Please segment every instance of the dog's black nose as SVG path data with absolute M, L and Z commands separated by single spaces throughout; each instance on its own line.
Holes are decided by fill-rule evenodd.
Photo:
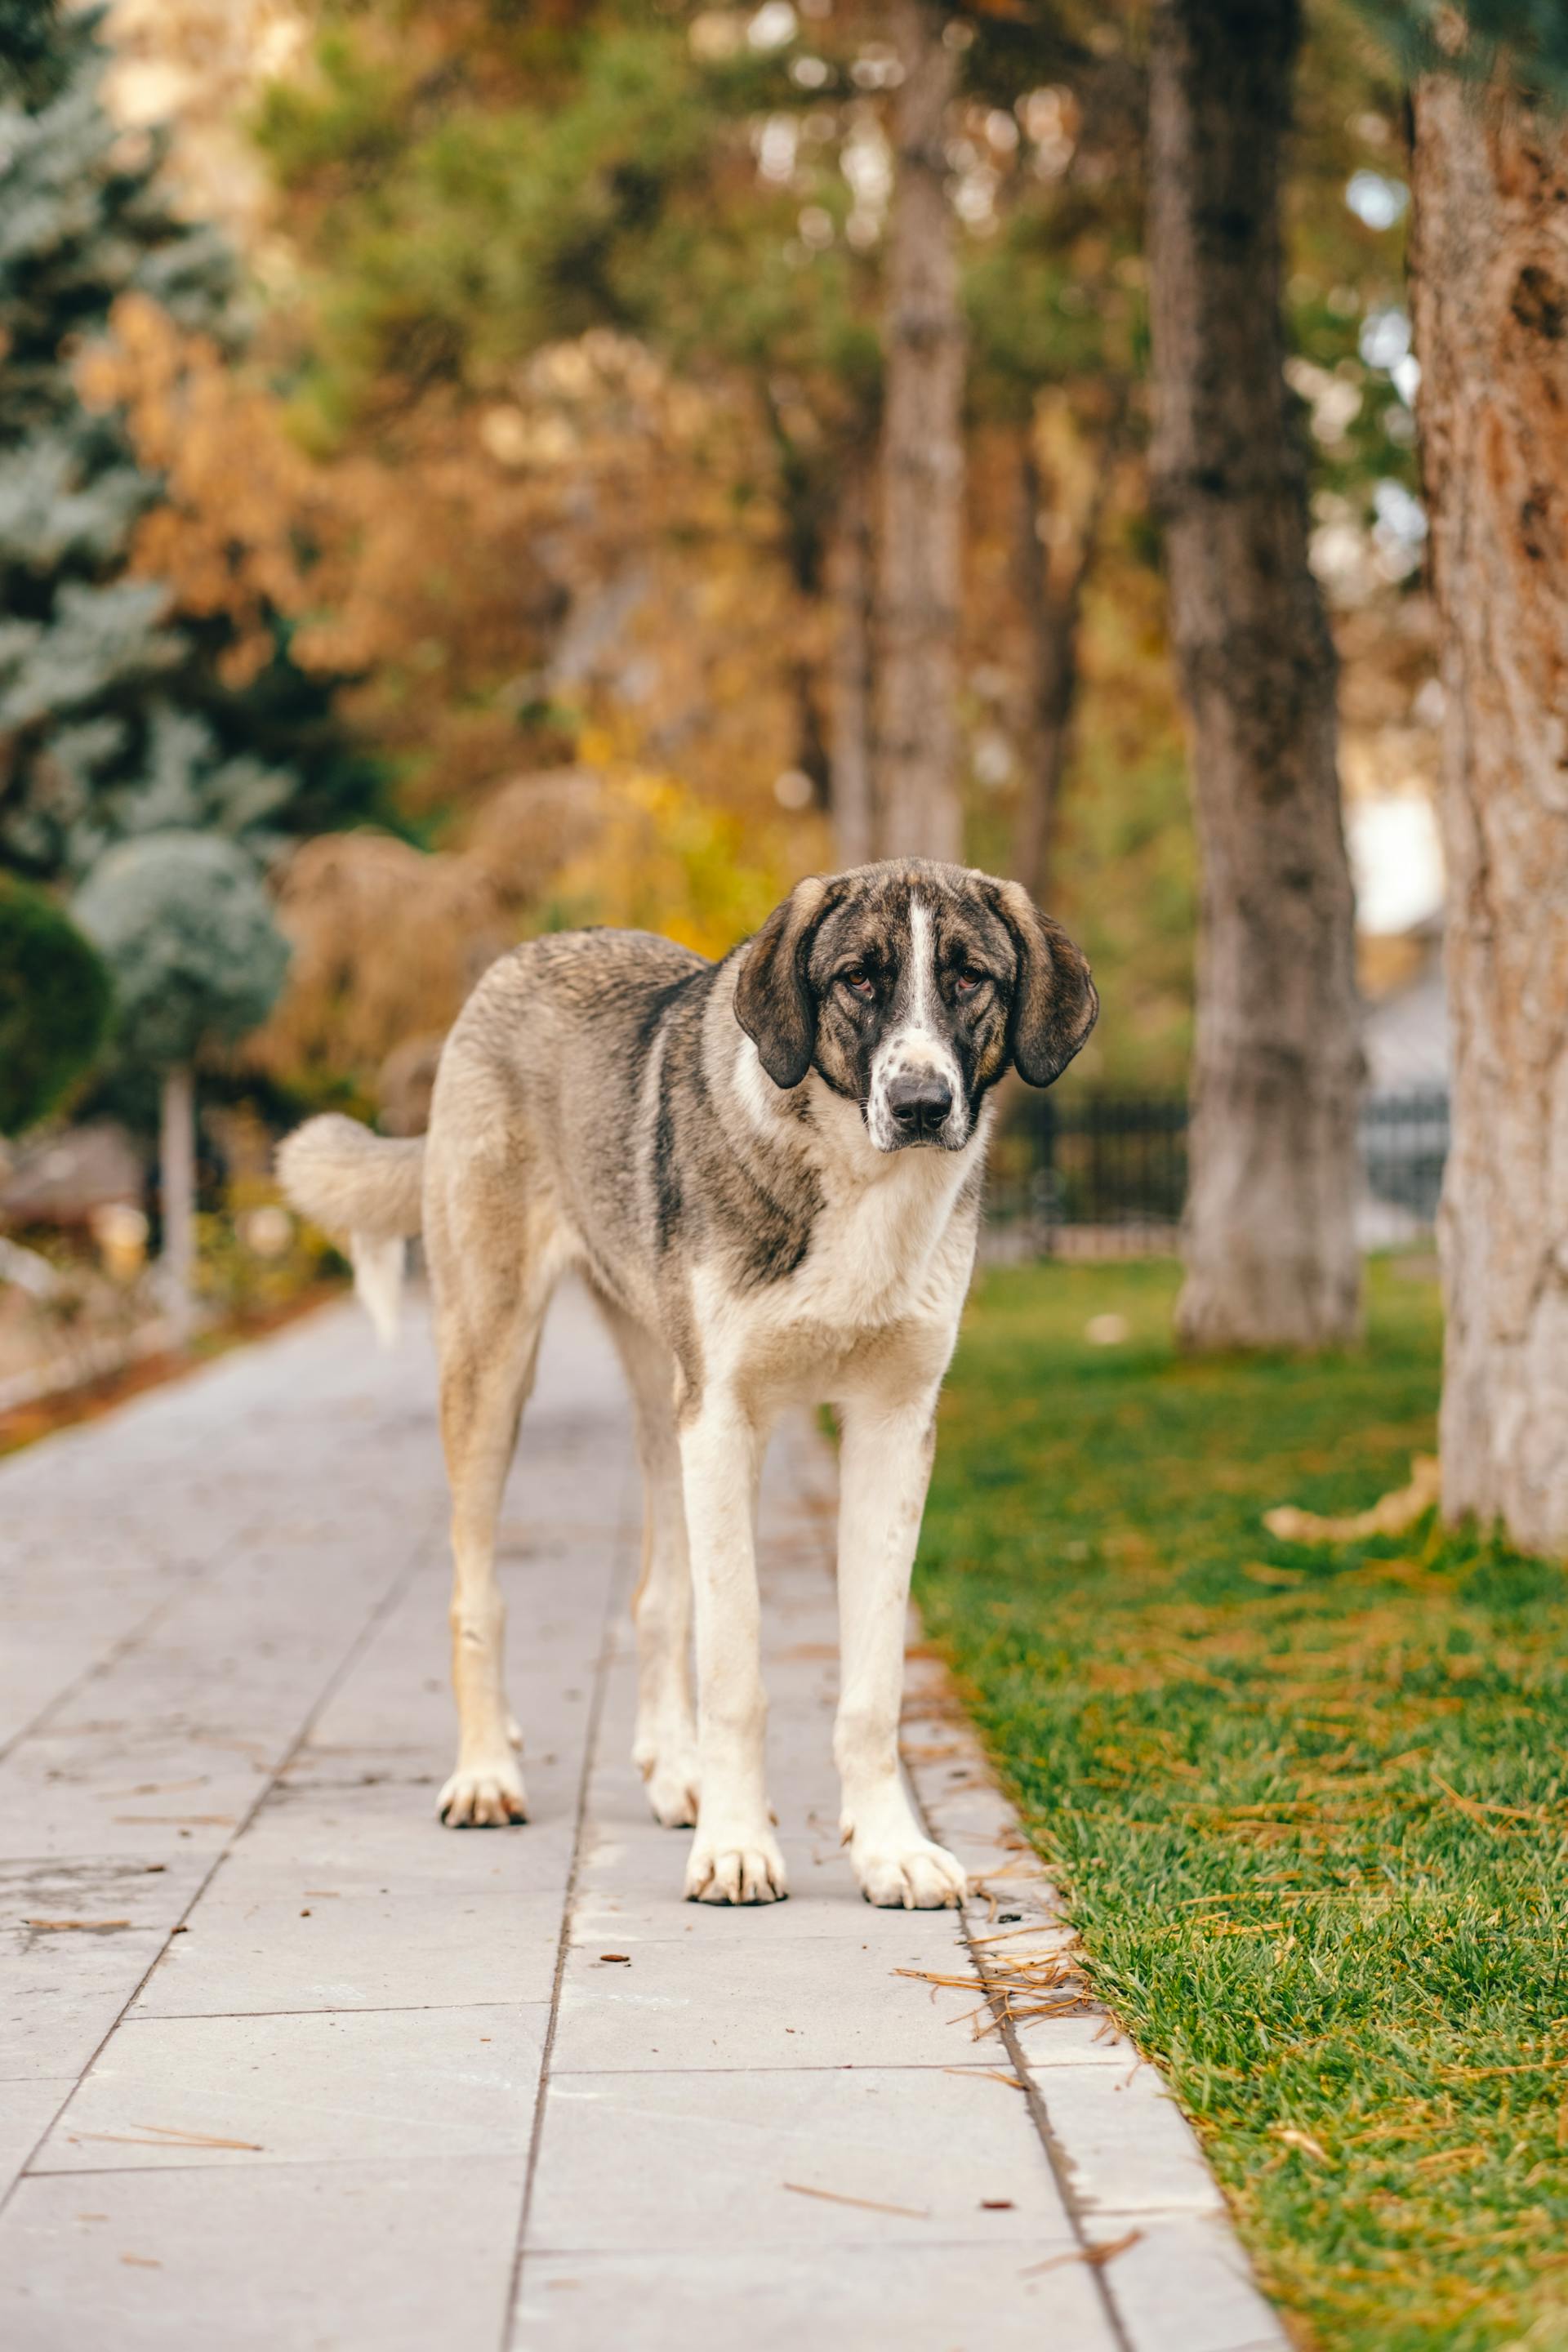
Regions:
M 893 1079 L 888 1087 L 888 1106 L 900 1137 L 907 1139 L 936 1139 L 952 1108 L 952 1092 L 947 1081 L 935 1074 L 924 1073 Z

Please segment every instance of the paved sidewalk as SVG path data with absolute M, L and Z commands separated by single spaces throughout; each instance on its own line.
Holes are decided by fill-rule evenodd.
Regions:
M 774 1444 L 763 1509 L 772 1782 L 795 1893 L 785 1906 L 734 1913 L 680 1902 L 685 1836 L 653 1824 L 629 1759 L 633 1695 L 629 1620 L 639 1506 L 617 1370 L 584 1301 L 558 1303 L 506 1506 L 501 1570 L 533 1821 L 517 1832 L 448 1833 L 431 1813 L 449 1762 L 444 1498 L 426 1332 L 379 1356 L 357 1311 L 337 1307 L 0 1468 L 0 2338 L 11 2352 L 702 2352 L 722 2345 L 855 2352 L 1283 2352 L 1185 2126 L 1148 2067 L 1072 1996 L 1048 1892 L 932 1664 L 916 1660 L 907 1754 L 926 1813 L 982 1885 L 967 1917 L 871 1911 L 838 1849 L 828 1741 L 835 1675 L 830 1454 L 804 1422 Z M 975 1958 L 994 1984 L 1016 1959 L 1034 1962 L 988 2007 Z

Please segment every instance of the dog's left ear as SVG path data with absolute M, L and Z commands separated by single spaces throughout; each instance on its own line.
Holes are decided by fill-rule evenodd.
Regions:
M 734 1009 L 741 1026 L 755 1044 L 764 1071 L 781 1089 L 799 1086 L 811 1067 L 816 1038 L 816 1006 L 806 969 L 812 940 L 830 899 L 826 883 L 814 876 L 798 883 L 788 899 L 777 907 L 748 945 L 735 987 Z
M 1007 880 L 997 887 L 997 910 L 1012 935 L 1018 957 L 1018 975 L 1009 1022 L 1009 1045 L 1014 1064 L 1027 1084 L 1047 1087 L 1061 1074 L 1087 1040 L 1098 1017 L 1099 1001 L 1087 961 L 1058 924 L 1038 910 L 1020 883 Z

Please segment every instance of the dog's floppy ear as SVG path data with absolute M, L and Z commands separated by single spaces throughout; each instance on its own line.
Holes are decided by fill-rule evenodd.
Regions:
M 741 1026 L 755 1044 L 763 1069 L 778 1087 L 790 1089 L 802 1082 L 810 1069 L 816 1047 L 816 1006 L 805 968 L 815 933 L 828 903 L 827 885 L 816 876 L 798 883 L 788 899 L 776 908 L 746 948 L 735 988 L 734 1009 Z
M 1027 1083 L 1047 1087 L 1059 1076 L 1085 1043 L 1098 1017 L 1099 1002 L 1087 961 L 1058 923 L 1041 912 L 1017 881 L 999 885 L 996 908 L 1012 935 L 1018 957 L 1018 976 L 1009 1019 L 1008 1044 L 1015 1065 Z

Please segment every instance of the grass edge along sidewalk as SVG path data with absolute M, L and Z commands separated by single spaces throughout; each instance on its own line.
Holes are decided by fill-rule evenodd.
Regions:
M 1068 1889 L 1094 1981 L 1193 2116 L 1266 2285 L 1308 2342 L 1335 2352 L 1450 2352 L 1568 2347 L 1568 1573 L 1428 1517 L 1403 1536 L 1306 1549 L 1276 1541 L 1259 1521 L 1272 1504 L 1354 1511 L 1407 1478 L 1412 1454 L 1432 1450 L 1440 1338 L 1436 1286 L 1373 1266 L 1365 1349 L 1333 1359 L 1182 1360 L 1168 1340 L 1176 1270 L 1149 1265 L 996 1269 L 979 1282 L 946 1393 L 918 1587 L 927 1629 L 949 1656 L 1026 1824 Z M 1085 1326 L 1113 1314 L 1128 1327 L 1120 1345 L 1091 1345 Z

